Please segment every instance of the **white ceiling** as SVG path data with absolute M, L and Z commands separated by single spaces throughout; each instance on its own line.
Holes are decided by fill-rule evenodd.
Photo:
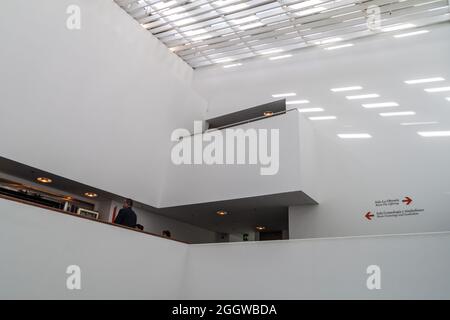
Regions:
M 372 35 L 382 32 L 387 26 L 410 23 L 412 28 L 449 20 L 448 12 L 448 0 L 304 0 L 300 1 L 296 0 L 113 0 L 142 25 L 190 65 L 195 68 L 219 63 L 224 64 L 234 64 L 241 60 L 261 56 L 282 56 L 299 49 L 312 46 L 334 46 L 338 44 L 345 44 L 348 40 Z M 373 12 L 370 6 L 377 6 L 380 10 L 381 27 L 374 30 L 368 29 L 368 16 Z

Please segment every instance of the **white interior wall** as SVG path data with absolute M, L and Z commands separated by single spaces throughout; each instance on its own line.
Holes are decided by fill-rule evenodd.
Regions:
M 320 205 L 291 207 L 289 216 L 290 238 L 323 237 L 393 233 L 443 231 L 450 229 L 450 217 L 447 212 L 450 205 L 450 172 L 447 167 L 450 160 L 449 138 L 426 139 L 417 135 L 416 130 L 450 130 L 450 110 L 445 93 L 430 95 L 423 88 L 437 86 L 448 86 L 448 82 L 418 86 L 407 86 L 403 80 L 440 76 L 450 80 L 448 55 L 450 51 L 450 24 L 426 27 L 431 31 L 423 37 L 415 38 L 394 39 L 391 35 L 380 36 L 355 42 L 355 47 L 332 51 L 326 51 L 321 48 L 306 49 L 286 60 L 270 61 L 266 58 L 256 61 L 245 61 L 241 67 L 226 69 L 220 67 L 198 70 L 195 74 L 196 89 L 209 101 L 208 118 L 234 111 L 240 108 L 270 101 L 273 93 L 297 92 L 297 96 L 290 100 L 309 99 L 312 103 L 298 107 L 323 107 L 326 112 L 300 115 L 313 129 L 306 131 L 300 126 L 300 166 L 305 163 L 311 164 L 305 169 L 301 169 L 300 177 L 309 181 Z M 367 101 L 357 101 L 352 104 L 345 99 L 345 93 L 335 95 L 329 89 L 349 85 L 362 85 L 365 89 L 361 93 L 379 93 L 383 97 L 377 101 L 396 101 L 400 103 L 398 110 L 365 109 L 360 106 Z M 363 216 L 368 212 L 400 210 L 405 209 L 425 209 L 422 213 L 416 215 L 368 220 Z M 381 118 L 377 112 L 417 110 L 416 118 Z M 376 208 L 375 201 L 394 199 L 403 200 L 407 195 L 414 200 L 408 207 L 401 202 L 399 206 Z M 374 137 L 366 140 L 341 140 L 336 133 L 368 132 Z M 430 127 L 402 127 L 399 122 L 435 120 L 441 123 Z M 328 121 L 311 121 L 306 118 L 312 115 L 336 115 L 339 119 Z
M 447 274 L 450 267 L 450 233 L 443 233 L 389 236 L 232 243 L 224 244 L 189 245 L 75 217 L 11 201 L 0 199 L 0 210 L 2 217 L 0 228 L 0 299 L 7 299 L 360 299 L 450 299 L 450 281 Z M 68 290 L 66 286 L 68 275 L 66 271 L 69 264 L 81 267 L 81 290 Z M 366 285 L 369 265 L 378 265 L 381 271 L 381 290 L 369 290 Z
M 156 237 L 51 211 L 11 201 L 0 199 L 0 211 L 2 215 L 2 222 L 0 226 L 0 299 L 180 299 L 188 246 L 185 244 Z M 66 272 L 68 265 L 78 265 L 81 269 L 81 290 L 68 290 L 66 286 L 68 276 Z
M 2 156 L 52 173 L 155 206 L 159 204 L 166 163 L 165 155 L 170 149 L 170 134 L 173 129 L 190 125 L 193 119 L 199 119 L 206 109 L 205 101 L 191 90 L 192 69 L 173 54 L 153 36 L 110 0 L 45 0 L 39 1 L 17 0 L 4 0 L 0 13 L 0 37 L 1 41 L 0 60 L 0 137 L 0 147 Z M 81 10 L 81 30 L 69 30 L 65 24 L 70 15 L 65 12 L 70 5 L 78 5 Z

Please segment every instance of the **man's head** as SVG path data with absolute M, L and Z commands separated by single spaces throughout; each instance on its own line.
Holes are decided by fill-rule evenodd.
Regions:
M 123 204 L 123 208 L 132 208 L 133 204 L 133 201 L 130 199 L 125 199 Z

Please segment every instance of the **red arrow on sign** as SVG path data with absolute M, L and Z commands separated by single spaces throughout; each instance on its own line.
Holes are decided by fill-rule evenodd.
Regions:
M 372 216 L 373 218 L 374 216 L 371 212 L 367 212 L 365 215 L 365 218 L 369 219 L 367 220 L 372 220 Z
M 406 198 L 401 201 L 405 203 L 407 204 L 405 205 L 409 205 L 413 200 L 409 197 L 404 197 Z

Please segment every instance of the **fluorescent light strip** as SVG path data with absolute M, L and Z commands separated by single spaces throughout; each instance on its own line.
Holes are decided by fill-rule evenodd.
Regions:
M 230 68 L 239 66 L 243 65 L 241 63 L 237 63 L 235 64 L 231 64 L 223 66 L 223 68 Z
M 382 103 L 377 103 L 367 104 L 363 104 L 361 105 L 365 108 L 371 109 L 369 108 L 377 108 L 390 107 L 394 107 L 399 106 L 399 104 L 395 102 L 386 102 Z
M 443 92 L 450 91 L 450 87 L 438 87 L 436 88 L 429 88 L 424 90 L 427 92 L 432 93 L 439 92 Z
M 276 60 L 288 58 L 293 56 L 290 54 L 287 55 L 282 55 L 268 58 L 270 59 L 268 60 Z
M 369 134 L 365 133 L 357 133 L 355 134 L 337 134 L 338 137 L 342 139 L 364 139 L 371 138 L 373 137 Z
M 306 0 L 308 1 L 303 1 L 303 2 L 291 5 L 289 5 L 289 8 L 294 9 L 294 10 L 303 8 L 319 4 L 323 2 L 322 0 Z
M 346 44 L 335 46 L 324 48 L 326 50 L 334 50 L 343 48 L 350 47 L 354 46 L 354 44 L 350 43 L 348 44 Z
M 380 113 L 379 115 L 383 117 L 401 116 L 415 115 L 416 113 L 413 111 L 405 111 L 403 112 L 394 112 Z
M 302 113 L 315 112 L 322 112 L 325 110 L 322 108 L 297 108 L 298 112 Z
M 403 81 L 407 84 L 416 84 L 427 83 L 440 81 L 444 81 L 445 79 L 441 77 L 435 77 L 431 78 L 418 79 L 410 80 Z
M 421 132 L 417 132 L 420 136 L 425 137 L 446 137 L 450 136 L 450 131 L 419 131 Z
M 350 96 L 346 96 L 347 99 L 350 100 L 364 99 L 371 98 L 376 98 L 381 97 L 377 94 L 365 94 L 363 95 L 358 95 Z
M 337 42 L 344 40 L 341 38 L 329 38 L 331 39 L 327 39 L 320 41 L 315 42 L 316 46 L 317 45 L 327 44 Z
M 259 54 L 264 55 L 272 54 L 275 53 L 279 53 L 283 51 L 283 49 L 274 49 L 270 50 L 259 52 Z
M 296 12 L 295 15 L 300 16 L 304 16 L 309 15 L 314 13 L 318 13 L 318 12 L 326 10 L 326 8 L 324 7 L 315 7 L 313 8 L 312 8 L 300 11 L 301 12 Z
M 261 26 L 265 25 L 264 24 L 260 22 L 256 22 L 254 23 L 241 26 L 239 26 L 239 29 L 242 30 L 246 30 Z
M 296 93 L 282 93 L 278 94 L 272 94 L 272 97 L 277 98 L 283 97 L 287 97 L 296 96 Z
M 287 105 L 305 104 L 307 104 L 311 102 L 308 100 L 294 100 L 292 101 L 287 101 L 286 104 Z
M 430 32 L 427 30 L 421 30 L 419 31 L 413 32 L 400 34 L 394 35 L 394 38 L 400 38 L 412 36 L 417 35 L 424 34 Z
M 380 31 L 387 32 L 401 30 L 415 27 L 416 25 L 409 23 L 405 24 L 402 24 L 390 26 L 384 28 Z
M 329 89 L 333 92 L 343 92 L 347 91 L 360 90 L 364 88 L 360 86 L 348 86 L 350 87 L 345 87 L 335 88 Z
M 327 120 L 332 120 L 338 118 L 335 116 L 319 116 L 315 117 L 309 117 L 309 119 L 314 121 Z
M 412 122 L 400 123 L 400 125 L 404 126 L 408 126 L 423 125 L 427 125 L 438 124 L 438 122 L 432 121 L 428 122 Z

